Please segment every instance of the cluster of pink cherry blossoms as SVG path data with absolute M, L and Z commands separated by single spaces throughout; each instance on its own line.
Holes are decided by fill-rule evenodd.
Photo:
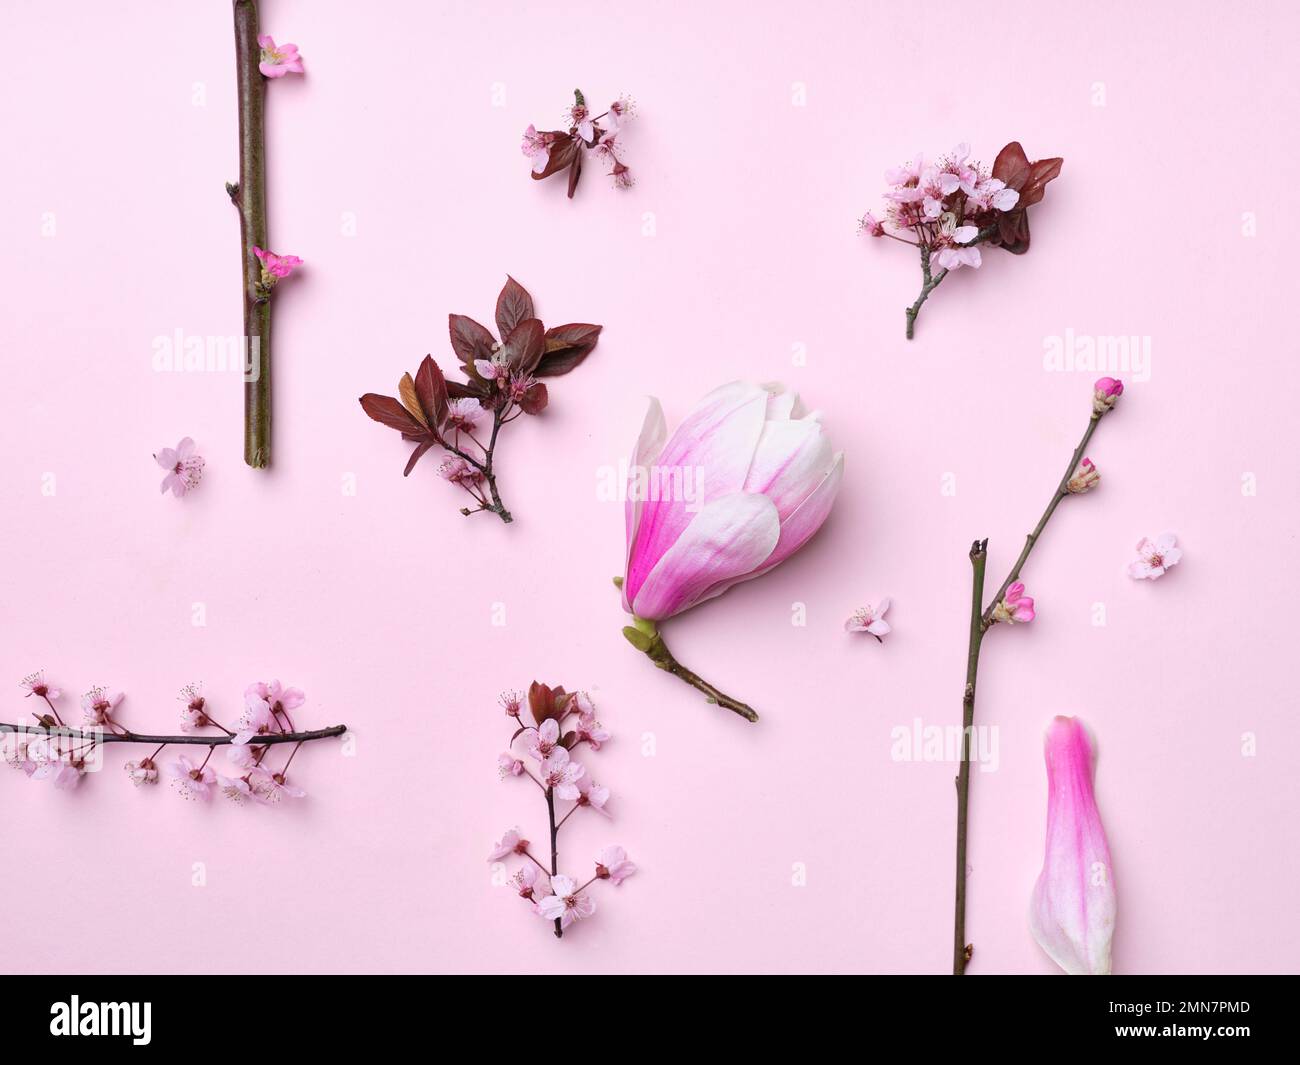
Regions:
M 529 778 L 542 794 L 548 810 L 550 849 L 549 865 L 533 854 L 532 845 L 516 827 L 506 831 L 487 856 L 491 864 L 518 857 L 525 860 L 510 879 L 514 890 L 535 915 L 553 923 L 557 938 L 573 923 L 593 916 L 597 905 L 587 890 L 599 880 L 618 886 L 638 870 L 620 845 L 607 846 L 595 856 L 588 877 L 575 877 L 559 872 L 557 833 L 582 808 L 607 817 L 610 794 L 571 754 L 583 744 L 596 753 L 611 737 L 599 722 L 591 698 L 584 692 L 570 692 L 535 682 L 531 686 L 526 700 L 533 724 L 523 722 L 524 696 L 506 692 L 501 701 L 507 715 L 516 725 L 507 750 L 497 758 L 501 779 Z M 557 818 L 556 801 L 573 804 Z M 516 752 L 517 741 L 524 749 Z

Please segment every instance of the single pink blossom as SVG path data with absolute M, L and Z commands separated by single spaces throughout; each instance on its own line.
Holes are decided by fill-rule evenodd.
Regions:
M 78 759 L 49 763 L 50 773 L 50 778 L 54 787 L 60 790 L 75 790 L 79 784 L 86 771 L 84 762 Z
M 618 141 L 618 134 L 610 131 L 602 136 L 592 151 L 597 160 L 611 164 L 618 162 L 621 157 L 621 146 Z
M 537 868 L 531 864 L 526 864 L 517 871 L 511 878 L 519 895 L 523 898 L 532 900 L 534 892 L 534 888 L 538 874 Z
M 552 894 L 538 899 L 536 905 L 538 915 L 548 920 L 560 919 L 562 929 L 567 927 L 576 920 L 588 918 L 594 914 L 596 909 L 594 901 L 588 896 L 582 893 L 571 878 L 561 875 L 554 875 L 550 880 Z
M 1123 394 L 1124 386 L 1121 380 L 1108 377 L 1104 377 L 1097 380 L 1094 385 L 1093 411 L 1098 416 L 1113 408 L 1119 397 Z
M 621 162 L 615 162 L 612 170 L 609 176 L 613 179 L 614 187 L 619 190 L 624 190 L 629 189 L 635 184 L 635 180 L 629 167 Z
M 1139 557 L 1128 565 L 1128 575 L 1134 579 L 1157 579 L 1181 560 L 1182 552 L 1176 545 L 1176 536 L 1171 533 L 1163 533 L 1154 540 L 1144 537 L 1139 541 L 1136 547 Z
M 1080 494 L 1085 493 L 1096 487 L 1100 481 L 1100 476 L 1095 466 L 1089 458 L 1084 457 L 1078 469 L 1072 477 L 1067 481 L 1067 491 L 1074 494 Z
M 1057 716 L 1046 731 L 1045 748 L 1048 784 L 1047 830 L 1044 863 L 1032 894 L 1029 921 L 1034 939 L 1063 970 L 1074 975 L 1105 975 L 1111 973 L 1111 945 L 1117 909 L 1109 848 L 1094 796 L 1094 747 L 1083 724 L 1076 718 Z
M 523 762 L 508 752 L 504 752 L 498 757 L 499 774 L 503 780 L 509 776 L 519 776 L 524 773 L 525 767 Z
M 981 264 L 981 254 L 978 247 L 968 246 L 978 235 L 979 231 L 977 227 L 972 225 L 957 225 L 953 215 L 947 214 L 940 226 L 933 246 L 932 263 L 942 269 L 952 271 L 964 266 L 978 268 Z
M 120 692 L 108 692 L 102 687 L 94 687 L 83 696 L 81 703 L 85 724 L 93 726 L 100 726 L 110 723 L 112 712 L 122 701 L 124 694 Z
M 182 732 L 193 732 L 212 723 L 206 712 L 206 702 L 201 692 L 201 685 L 190 684 L 181 690 L 180 699 L 185 705 L 181 713 L 180 727 Z
M 45 699 L 52 700 L 59 698 L 62 694 L 60 689 L 46 683 L 42 670 L 26 676 L 19 686 L 26 689 L 27 693 L 26 697 L 35 696 Z
M 604 814 L 604 808 L 610 796 L 609 789 L 595 783 L 586 773 L 574 782 L 578 792 L 576 799 L 577 806 L 586 806 Z
M 1024 594 L 1026 585 L 1018 580 L 1009 586 L 1001 602 L 996 605 L 992 613 L 993 621 L 1011 624 L 1031 622 L 1035 617 L 1034 600 Z
M 305 790 L 288 782 L 284 771 L 274 773 L 262 772 L 254 774 L 250 782 L 251 792 L 255 800 L 268 805 L 275 804 L 287 798 L 304 798 L 306 794 Z
M 280 279 L 287 278 L 297 266 L 301 266 L 304 260 L 294 255 L 281 255 L 253 246 L 254 255 L 262 262 L 262 285 L 269 287 L 273 285 Z
M 525 735 L 525 745 L 528 752 L 534 759 L 540 762 L 549 757 L 559 744 L 560 735 L 558 722 L 552 718 L 547 718 L 537 729 L 528 731 Z
M 861 219 L 859 225 L 859 230 L 873 237 L 880 237 L 885 235 L 885 230 L 883 224 L 870 212 L 866 212 Z
M 184 437 L 175 448 L 162 448 L 154 457 L 159 466 L 168 471 L 160 485 L 160 492 L 165 494 L 169 489 L 175 497 L 180 498 L 197 486 L 201 479 L 205 461 L 196 451 L 196 445 L 192 438 Z
M 222 795 L 229 799 L 237 805 L 244 805 L 252 796 L 252 791 L 248 777 L 228 777 L 218 774 L 217 779 L 218 789 Z
M 584 774 L 583 766 L 571 761 L 567 750 L 562 747 L 556 747 L 549 756 L 540 763 L 538 774 L 542 785 L 548 789 L 553 789 L 556 797 L 571 801 L 578 799 L 579 791 L 576 783 Z
M 225 751 L 228 762 L 237 768 L 247 770 L 251 770 L 259 768 L 262 755 L 261 752 L 270 748 L 245 743 L 241 744 L 236 740 L 232 740 L 232 744 L 227 746 Z
M 472 466 L 464 459 L 458 456 L 450 456 L 439 466 L 439 474 L 445 479 L 452 483 L 468 487 L 479 484 L 483 479 L 483 474 Z
M 516 691 L 511 691 L 507 692 L 503 692 L 499 699 L 500 703 L 509 717 L 517 719 L 520 717 L 523 697 L 521 693 Z
M 256 712 L 264 711 L 277 725 L 282 718 L 284 723 L 292 727 L 291 712 L 305 704 L 305 695 L 301 690 L 291 687 L 286 689 L 278 679 L 270 682 L 256 682 L 245 689 L 245 705 Z
M 600 750 L 603 744 L 610 740 L 610 733 L 600 725 L 595 716 L 595 709 L 580 711 L 576 732 L 576 742 L 587 742 L 593 750 Z
M 569 111 L 570 122 L 572 126 L 583 140 L 589 142 L 594 141 L 596 129 L 594 119 L 588 107 L 584 104 L 575 104 Z
M 637 872 L 637 866 L 629 860 L 623 847 L 617 845 L 613 845 L 603 849 L 596 857 L 596 866 L 595 875 L 601 879 L 609 879 L 615 886 L 619 885 L 626 879 Z
M 22 770 L 27 777 L 32 777 L 40 765 L 37 754 L 43 741 L 41 738 L 25 739 L 21 734 L 7 732 L 0 736 L 0 748 L 9 767 Z
M 172 785 L 180 795 L 188 800 L 205 800 L 210 798 L 216 783 L 216 775 L 212 769 L 194 764 L 188 757 L 181 755 L 176 762 L 168 763 L 165 770 L 170 778 Z
M 842 453 L 834 452 L 816 414 L 805 413 L 796 395 L 779 385 L 765 387 L 736 381 L 712 391 L 687 416 L 665 445 L 666 424 L 660 403 L 652 398 L 632 457 L 626 507 L 627 552 L 623 592 L 625 609 L 642 619 L 663 620 L 724 592 L 734 585 L 764 574 L 802 547 L 823 524 L 837 495 L 843 468 Z M 669 484 L 669 491 L 650 491 L 652 484 Z
M 505 832 L 501 840 L 495 844 L 487 860 L 491 862 L 499 861 L 513 854 L 525 855 L 530 842 L 521 837 L 517 829 L 512 829 Z
M 486 413 L 484 409 L 476 399 L 470 398 L 458 398 L 449 401 L 445 428 L 460 432 L 471 433 L 480 426 L 484 420 Z
M 538 132 L 534 125 L 530 124 L 525 131 L 521 147 L 522 153 L 532 161 L 532 169 L 534 173 L 539 173 L 544 170 L 549 160 L 549 153 L 554 140 L 554 134 L 545 132 Z
M 916 159 L 912 162 L 903 166 L 888 169 L 885 173 L 885 181 L 890 185 L 898 187 L 915 184 L 919 179 L 923 169 L 923 156 L 918 153 Z
M 875 637 L 879 642 L 883 642 L 882 637 L 892 631 L 890 624 L 884 620 L 884 616 L 891 606 L 891 599 L 885 596 L 876 607 L 869 605 L 856 611 L 845 623 L 845 632 L 865 632 Z
M 268 35 L 261 35 L 257 38 L 261 51 L 259 70 L 266 78 L 279 78 L 288 73 L 303 73 L 304 70 L 297 46 L 293 44 L 276 45 L 272 37 Z
M 621 96 L 609 105 L 606 116 L 606 123 L 611 130 L 619 130 L 635 116 L 635 102 L 630 97 Z
M 137 786 L 156 783 L 159 778 L 159 772 L 155 763 L 149 756 L 136 761 L 129 761 L 125 764 L 124 768 L 133 784 Z

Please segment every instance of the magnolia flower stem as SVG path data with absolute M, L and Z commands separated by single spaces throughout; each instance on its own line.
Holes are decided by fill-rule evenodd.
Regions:
M 957 797 L 956 882 L 954 916 L 953 975 L 963 975 L 974 949 L 965 939 L 965 916 L 971 737 L 973 732 L 976 681 L 983 636 L 993 623 L 992 612 L 1019 576 L 1031 553 L 1062 499 L 1069 494 L 1067 487 L 1103 415 L 1094 412 L 1079 443 L 1073 452 L 1066 470 L 1036 526 L 1028 536 L 1019 557 L 986 608 L 982 608 L 988 539 L 973 542 L 970 552 L 973 574 L 971 618 L 966 677 L 963 698 L 963 727 L 962 756 L 956 781 Z
M 246 345 L 244 452 L 245 462 L 253 468 L 265 468 L 270 462 L 271 405 L 271 333 L 270 300 L 261 286 L 261 265 L 254 254 L 253 247 L 268 248 L 265 193 L 264 79 L 259 69 L 260 58 L 258 6 L 256 0 L 233 0 L 236 53 L 240 159 L 239 183 L 225 186 L 240 215 L 243 293 L 244 341 Z
M 547 804 L 550 833 L 551 865 L 550 874 L 552 881 L 558 873 L 558 851 L 557 842 L 559 826 L 556 821 L 555 813 L 554 788 L 547 788 L 545 794 Z M 554 933 L 557 938 L 562 938 L 563 934 L 562 920 L 558 918 L 554 922 L 555 928 Z
M 167 736 L 140 734 L 128 730 L 118 733 L 107 732 L 99 733 L 64 727 L 39 725 L 35 726 L 19 725 L 0 722 L 0 732 L 85 740 L 92 742 L 167 745 L 200 745 L 212 747 L 232 744 L 233 735 L 211 736 L 188 734 Z M 340 736 L 347 732 L 347 725 L 338 725 L 322 729 L 302 732 L 272 733 L 257 736 L 249 746 L 265 746 L 288 743 L 300 743 Z
M 752 722 L 757 722 L 760 718 L 753 708 L 727 695 L 678 662 L 667 647 L 657 627 L 644 619 L 638 619 L 638 626 L 625 628 L 624 633 L 635 646 L 644 651 L 659 668 L 671 673 L 705 694 L 708 702 L 724 707 Z M 634 639 L 629 633 L 636 633 L 640 639 Z

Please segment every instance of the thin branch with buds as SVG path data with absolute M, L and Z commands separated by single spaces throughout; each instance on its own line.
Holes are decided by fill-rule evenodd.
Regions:
M 953 956 L 953 975 L 964 975 L 974 947 L 966 941 L 966 894 L 971 744 L 973 730 L 977 678 L 982 641 L 989 628 L 999 620 L 1011 620 L 1007 596 L 1060 503 L 1071 491 L 1072 480 L 1097 427 L 1123 390 L 1121 382 L 1103 377 L 1095 387 L 1092 412 L 1086 429 L 1072 454 L 1067 467 L 1037 524 L 1028 535 L 1018 558 L 990 601 L 984 606 L 984 590 L 988 539 L 977 540 L 971 546 L 969 553 L 972 569 L 972 591 L 966 673 L 962 702 L 963 735 L 961 760 L 956 780 L 957 814 Z

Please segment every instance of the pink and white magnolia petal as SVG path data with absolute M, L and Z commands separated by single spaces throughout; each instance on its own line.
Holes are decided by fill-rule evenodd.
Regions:
M 660 401 L 655 397 L 650 397 L 649 404 L 632 454 L 625 506 L 626 547 L 624 572 L 627 572 L 633 546 L 636 541 L 645 502 L 644 496 L 648 487 L 641 479 L 647 476 L 663 449 L 667 434 L 666 422 Z M 624 608 L 630 611 L 626 582 L 623 589 Z
M 776 505 L 764 496 L 738 492 L 707 503 L 659 560 L 632 599 L 633 613 L 642 618 L 660 620 L 685 610 L 703 598 L 711 587 L 749 577 L 771 557 L 781 538 L 782 529 Z
M 786 520 L 810 493 L 810 486 L 816 485 L 829 473 L 834 461 L 831 444 L 819 421 L 811 417 L 801 419 L 767 422 L 764 426 L 744 486 L 745 491 L 764 495 L 773 500 L 782 521 Z
M 1029 918 L 1032 935 L 1046 953 L 1067 973 L 1078 975 L 1103 975 L 1111 973 L 1111 946 L 1116 914 L 1116 898 L 1109 848 L 1094 796 L 1094 746 L 1079 719 L 1057 716 L 1049 726 L 1045 739 L 1048 786 L 1047 830 L 1044 864 L 1032 894 Z
M 753 383 L 737 381 L 724 385 L 705 396 L 676 429 L 656 461 L 661 476 L 677 468 L 691 477 L 694 499 L 688 502 L 678 490 L 666 493 L 673 498 L 646 501 L 628 563 L 625 590 L 629 602 L 637 601 L 643 582 L 696 516 L 694 508 L 741 490 L 764 425 L 769 392 Z M 694 484 L 697 470 L 703 483 Z

